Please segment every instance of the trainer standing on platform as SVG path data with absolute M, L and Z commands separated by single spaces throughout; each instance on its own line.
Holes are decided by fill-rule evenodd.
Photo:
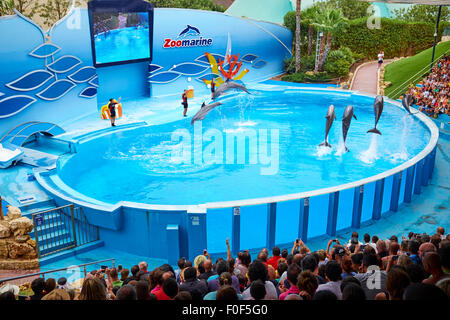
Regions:
M 187 90 L 185 89 L 182 95 L 182 104 L 184 108 L 184 111 L 183 116 L 186 117 L 186 115 L 188 107 L 188 103 Z

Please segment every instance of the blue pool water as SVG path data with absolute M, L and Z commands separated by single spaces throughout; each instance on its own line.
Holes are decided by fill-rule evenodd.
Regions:
M 335 186 L 373 176 L 398 166 L 417 155 L 429 143 L 430 131 L 418 120 L 397 106 L 386 102 L 378 127 L 383 136 L 365 133 L 374 126 L 373 98 L 346 93 L 287 89 L 282 89 L 274 91 L 253 90 L 251 96 L 244 93 L 222 99 L 223 105 L 213 110 L 202 122 L 203 142 L 201 146 L 194 142 L 194 131 L 200 128 L 191 125 L 189 118 L 161 125 L 143 127 L 127 131 L 121 131 L 83 143 L 76 154 L 66 156 L 61 159 L 58 171 L 61 178 L 69 187 L 86 196 L 108 203 L 114 204 L 121 200 L 151 204 L 200 204 L 210 202 L 238 200 L 283 195 Z M 250 148 L 247 140 L 243 162 L 237 164 L 238 160 L 227 155 L 227 134 L 257 136 L 258 146 Z M 342 116 L 347 105 L 353 105 L 358 120 L 352 120 L 346 143 L 351 152 L 343 153 L 342 134 Z M 179 155 L 181 140 L 172 136 L 175 130 L 185 135 L 190 133 L 191 155 L 187 163 L 174 162 L 174 154 Z M 325 116 L 330 103 L 335 106 L 337 119 L 330 130 L 329 139 L 332 149 L 317 146 L 324 140 Z M 214 143 L 222 139 L 224 146 L 221 154 L 213 150 Z M 217 163 L 205 163 L 207 154 L 215 154 Z M 268 144 L 262 143 L 260 130 L 268 132 Z M 271 145 L 276 139 L 271 137 L 271 132 L 278 132 L 278 144 Z M 265 153 L 264 146 L 268 148 L 267 158 L 260 157 Z M 279 156 L 272 157 L 271 151 L 274 155 L 277 147 Z M 237 145 L 234 149 L 234 157 L 238 152 Z M 256 155 L 256 163 L 251 163 L 252 158 Z
M 108 34 L 100 34 L 95 37 L 95 47 L 97 64 L 121 61 L 143 59 L 150 57 L 149 32 L 148 28 L 140 28 L 131 27 L 123 29 L 113 30 Z

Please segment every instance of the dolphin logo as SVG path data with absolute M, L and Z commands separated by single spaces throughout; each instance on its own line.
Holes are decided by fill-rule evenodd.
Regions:
M 179 35 L 178 38 L 183 38 L 187 36 L 195 36 L 200 35 L 200 32 L 198 28 L 188 25 L 187 26 Z
M 249 94 L 251 94 L 250 93 L 244 85 L 231 81 L 227 80 L 225 83 L 218 87 L 216 91 L 213 94 L 212 100 L 213 98 L 213 100 L 222 95 L 227 91 L 232 89 L 236 89 L 241 90 Z
M 352 118 L 352 117 L 356 119 L 354 120 L 357 120 L 356 116 L 353 113 L 353 106 L 347 106 L 347 108 L 345 109 L 342 121 L 343 139 L 344 141 L 345 151 L 349 151 L 347 147 L 345 146 L 345 142 Z
M 214 108 L 223 104 L 219 102 L 217 102 L 207 105 L 206 105 L 204 101 L 203 103 L 200 110 L 195 114 L 191 121 L 191 125 L 193 125 L 195 121 L 199 121 L 204 119 L 209 112 Z
M 328 109 L 326 117 L 326 122 L 325 141 L 318 145 L 320 146 L 324 146 L 332 148 L 331 147 L 331 146 L 328 142 L 328 134 L 333 123 L 333 122 L 336 118 L 334 105 L 330 105 L 330 106 Z
M 375 127 L 372 129 L 367 131 L 367 133 L 375 133 L 381 135 L 381 133 L 376 127 L 379 120 L 383 111 L 384 101 L 383 96 L 379 95 L 377 95 L 375 99 L 374 105 L 375 121 Z

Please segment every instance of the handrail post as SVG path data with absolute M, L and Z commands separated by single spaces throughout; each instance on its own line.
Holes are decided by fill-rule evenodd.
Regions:
M 36 247 L 38 259 L 40 259 L 41 258 L 39 242 L 39 238 L 37 228 L 35 216 L 33 213 L 32 218 L 33 225 L 34 231 L 35 240 L 36 244 Z
M 77 246 L 76 228 L 75 226 L 74 219 L 74 206 L 72 203 L 70 206 L 71 217 L 73 232 L 73 234 L 75 246 Z
M 87 274 L 86 271 L 86 265 L 83 266 L 84 270 L 84 277 L 85 279 Z

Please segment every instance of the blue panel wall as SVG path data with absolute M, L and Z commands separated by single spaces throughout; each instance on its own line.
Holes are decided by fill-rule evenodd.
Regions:
M 265 247 L 266 245 L 267 214 L 267 205 L 266 204 L 262 205 L 250 206 L 241 207 L 241 249 L 245 250 L 245 249 Z
M 385 179 L 383 196 L 382 211 L 380 212 L 384 213 L 390 211 L 390 207 L 392 191 L 393 179 L 393 175 L 386 178 Z
M 310 198 L 309 218 L 308 229 L 308 238 L 310 238 L 321 235 L 326 234 L 328 213 L 329 195 L 324 195 Z
M 279 202 L 277 205 L 276 235 L 276 244 L 288 243 L 293 242 L 298 236 L 299 215 L 300 205 L 300 200 L 289 201 Z
M 353 208 L 354 192 L 354 188 L 346 190 L 340 191 L 339 196 L 339 204 L 336 229 L 339 230 L 351 227 Z
M 229 238 L 231 243 L 232 231 L 232 208 L 225 208 L 223 209 L 211 209 L 207 211 L 207 248 L 210 253 L 226 252 L 226 239 Z
M 363 205 L 362 209 L 361 222 L 364 222 L 372 219 L 373 209 L 374 203 L 374 199 L 376 182 L 371 182 L 373 183 L 366 184 L 364 187 Z

